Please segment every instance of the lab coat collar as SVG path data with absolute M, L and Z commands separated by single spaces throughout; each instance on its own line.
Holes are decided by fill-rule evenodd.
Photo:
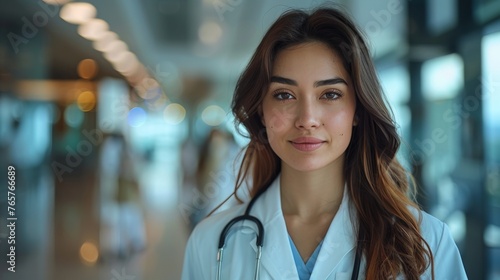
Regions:
M 328 230 L 311 276 L 311 279 L 327 279 L 344 257 L 355 249 L 357 237 L 353 227 L 356 223 L 355 211 L 351 210 L 352 205 L 349 198 L 348 192 L 346 187 L 344 187 L 343 199 L 339 208 Z
M 262 256 L 262 266 L 275 279 L 299 279 L 295 265 L 288 237 L 288 234 L 281 206 L 280 191 L 280 176 L 278 176 L 265 193 L 256 202 L 251 213 L 262 221 L 265 231 L 265 235 Z M 325 237 L 312 274 L 310 279 L 327 279 L 329 275 L 333 272 L 342 259 L 346 255 L 355 248 L 356 235 L 354 233 L 352 225 L 356 219 L 352 219 L 349 209 L 350 203 L 346 188 L 344 188 L 344 194 L 340 207 L 329 228 Z M 255 242 L 251 242 L 252 246 L 256 252 Z

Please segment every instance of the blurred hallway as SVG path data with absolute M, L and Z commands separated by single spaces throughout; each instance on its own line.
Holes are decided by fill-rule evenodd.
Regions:
M 23 280 L 36 279 L 64 280 L 68 279 L 81 280 L 93 279 L 112 280 L 144 280 L 167 279 L 179 279 L 182 267 L 184 249 L 189 232 L 188 221 L 183 220 L 179 211 L 177 198 L 178 194 L 178 174 L 164 167 L 171 165 L 177 158 L 172 157 L 153 163 L 143 170 L 140 182 L 144 186 L 142 190 L 147 244 L 145 249 L 129 257 L 110 257 L 102 259 L 102 255 L 95 265 L 87 265 L 80 259 L 74 257 L 76 252 L 67 249 L 67 255 L 52 261 L 46 254 L 50 249 L 50 244 L 46 244 L 47 248 L 29 255 L 26 259 L 20 255 L 15 275 L 3 272 L 1 279 Z M 84 180 L 65 180 L 61 188 L 85 189 L 87 194 L 95 187 L 95 176 L 83 176 Z M 56 213 L 54 222 L 55 228 L 60 228 L 54 232 L 55 240 L 52 241 L 57 249 L 57 243 L 62 243 L 68 233 L 61 230 L 65 217 Z M 67 192 L 63 200 L 75 203 L 79 201 L 78 194 Z M 93 195 L 88 195 L 79 203 L 88 204 L 92 199 Z M 99 228 L 81 229 L 94 234 Z M 75 245 L 67 243 L 68 247 Z
M 420 195 L 417 199 L 422 208 L 448 225 L 458 246 L 470 279 L 500 280 L 500 111 L 497 107 L 500 101 L 500 1 L 496 0 L 205 0 L 87 0 L 82 2 L 69 0 L 0 0 L 0 183 L 0 280 L 87 280 L 133 280 L 180 279 L 185 245 L 191 229 L 232 191 L 238 162 L 230 160 L 249 142 L 234 127 L 231 104 L 235 84 L 265 31 L 278 15 L 289 8 L 310 9 L 324 4 L 344 7 L 366 34 L 383 90 L 392 109 L 402 141 L 397 157 L 416 178 Z M 9 202 L 15 207 L 16 274 L 8 272 L 8 238 L 13 235 L 7 225 L 13 215 L 8 212 Z M 3 185 L 15 181 L 15 204 Z M 9 166 L 15 167 L 15 179 L 8 174 Z

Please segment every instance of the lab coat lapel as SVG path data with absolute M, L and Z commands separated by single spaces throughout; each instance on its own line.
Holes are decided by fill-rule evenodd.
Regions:
M 265 231 L 265 235 L 262 254 L 261 267 L 270 275 L 272 279 L 288 279 L 299 280 L 289 241 L 286 226 L 281 207 L 280 190 L 280 177 L 278 177 L 269 188 L 257 201 L 252 209 L 251 213 L 262 221 Z M 326 235 L 310 279 L 330 279 L 339 264 L 345 256 L 355 249 L 356 235 L 353 230 L 352 226 L 356 220 L 354 216 L 352 220 L 349 209 L 351 205 L 346 189 L 344 189 L 343 199 L 338 211 L 332 222 Z M 255 239 L 251 243 L 256 253 Z
M 349 212 L 350 204 L 349 197 L 347 193 L 347 189 L 344 189 L 343 199 L 338 211 L 332 222 L 324 239 L 323 244 L 317 259 L 315 266 L 311 275 L 311 279 L 330 279 L 332 274 L 345 256 L 355 249 L 356 237 L 352 226 L 355 222 L 355 219 L 351 220 L 350 210 Z
M 265 231 L 265 237 L 262 252 L 261 267 L 270 275 L 272 279 L 287 279 L 299 280 L 298 276 L 289 242 L 286 226 L 281 208 L 280 189 L 280 177 L 278 177 L 269 188 L 256 202 L 251 213 L 262 221 Z M 255 242 L 252 240 L 252 246 L 256 252 Z

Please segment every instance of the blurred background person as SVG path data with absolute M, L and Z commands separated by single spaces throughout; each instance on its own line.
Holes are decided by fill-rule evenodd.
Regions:
M 146 238 L 141 187 L 138 181 L 137 166 L 144 163 L 139 155 L 130 150 L 130 146 L 127 143 L 124 136 L 120 134 L 110 134 L 104 141 L 102 145 L 100 164 L 101 176 L 101 200 L 100 205 L 102 206 L 101 221 L 101 249 L 103 257 L 114 258 L 128 258 L 145 249 L 146 245 Z
M 203 144 L 200 151 L 200 158 L 196 174 L 197 182 L 196 187 L 196 191 L 199 195 L 198 207 L 191 220 L 192 225 L 194 226 L 211 212 L 217 208 L 217 211 L 224 209 L 235 203 L 234 198 L 230 201 L 223 203 L 228 198 L 232 196 L 236 182 L 237 169 L 239 165 L 238 156 L 241 150 L 235 141 L 233 135 L 227 131 L 215 128 L 210 131 L 207 138 Z M 223 202 L 220 208 L 216 207 Z

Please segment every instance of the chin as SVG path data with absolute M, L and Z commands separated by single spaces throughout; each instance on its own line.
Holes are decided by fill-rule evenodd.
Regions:
M 291 164 L 286 163 L 290 168 L 299 172 L 312 172 L 317 171 L 323 169 L 329 165 L 323 164 L 314 163 L 306 164 L 297 164 L 297 162 L 295 162 Z

